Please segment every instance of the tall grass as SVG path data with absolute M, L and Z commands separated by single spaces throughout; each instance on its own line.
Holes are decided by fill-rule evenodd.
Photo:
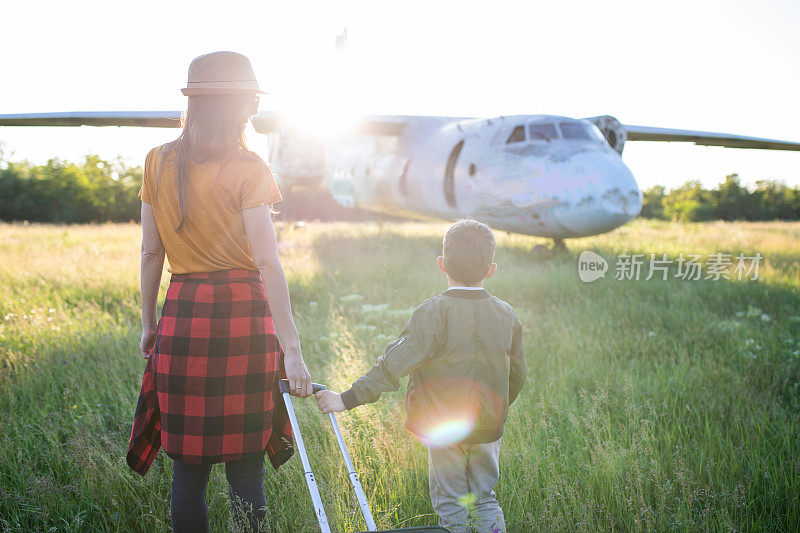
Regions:
M 607 235 L 571 242 L 572 254 L 544 264 L 532 262 L 529 250 L 541 240 L 498 233 L 498 273 L 486 284 L 491 292 L 515 306 L 524 322 L 529 378 L 519 400 L 513 405 L 503 440 L 498 496 L 511 531 L 550 530 L 799 530 L 800 522 L 800 223 L 728 223 L 680 224 L 638 220 Z M 0 531 L 151 531 L 169 528 L 170 461 L 161 453 L 144 479 L 128 470 L 124 458 L 143 365 L 138 347 L 138 225 L 57 226 L 0 224 Z M 445 224 L 333 224 L 281 228 L 281 251 L 306 358 L 314 379 L 342 390 L 370 366 L 420 302 L 446 288 L 434 262 Z M 403 427 L 402 390 L 338 418 L 379 525 L 386 527 L 436 523 L 428 496 L 426 451 Z M 615 281 L 612 273 L 589 285 L 578 280 L 575 255 L 589 248 L 612 260 L 619 253 L 760 253 L 765 257 L 758 281 Z M 330 520 L 337 531 L 364 529 L 330 430 L 310 399 L 295 403 Z M 265 480 L 272 531 L 315 531 L 316 523 L 297 457 L 277 472 L 268 471 Z M 213 468 L 208 500 L 213 530 L 227 528 L 229 503 L 223 468 Z

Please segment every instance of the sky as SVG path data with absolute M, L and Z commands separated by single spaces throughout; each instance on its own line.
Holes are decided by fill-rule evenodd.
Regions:
M 518 1 L 365 1 L 151 2 L 51 2 L 4 0 L 0 4 L 2 67 L 0 78 L 0 113 L 119 110 L 183 110 L 186 100 L 181 93 L 192 58 L 214 50 L 234 50 L 250 57 L 261 86 L 272 94 L 261 98 L 261 109 L 290 110 L 312 123 L 334 112 L 469 116 L 548 114 L 583 117 L 609 114 L 628 124 L 722 132 L 800 142 L 800 2 L 793 0 L 737 1 Z M 658 184 L 673 188 L 692 178 L 712 187 L 735 171 L 747 185 L 761 179 L 775 179 L 800 186 L 800 152 L 730 149 L 678 143 L 629 142 L 622 156 L 643 189 Z M 89 152 L 139 165 L 150 148 L 177 137 L 177 130 L 149 128 L 0 128 L 0 146 L 7 160 L 28 159 L 39 164 L 53 157 L 79 162 Z M 346 27 L 348 36 L 345 54 L 334 53 L 335 38 Z

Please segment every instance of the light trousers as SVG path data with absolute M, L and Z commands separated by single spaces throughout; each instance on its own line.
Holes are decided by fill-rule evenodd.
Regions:
M 501 438 L 494 442 L 482 444 L 459 444 L 436 448 L 428 448 L 429 460 L 429 487 L 432 503 L 439 519 L 439 525 L 447 529 L 452 533 L 468 533 L 472 531 L 491 533 L 506 533 L 505 524 L 503 512 L 495 496 L 494 488 L 499 478 L 499 456 Z

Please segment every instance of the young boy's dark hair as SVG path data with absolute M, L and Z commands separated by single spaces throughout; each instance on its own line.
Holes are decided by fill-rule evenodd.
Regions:
M 453 280 L 469 285 L 473 285 L 484 279 L 492 264 L 496 244 L 493 232 L 485 225 L 475 220 L 465 219 L 454 224 L 446 233 L 443 240 L 443 261 L 446 272 Z
M 447 274 L 449 289 L 418 306 L 400 336 L 390 344 L 374 366 L 345 392 L 320 391 L 316 396 L 319 408 L 324 412 L 341 411 L 377 400 L 383 392 L 398 389 L 400 377 L 410 374 L 406 395 L 406 427 L 417 435 L 428 448 L 429 464 L 429 487 L 433 506 L 439 518 L 439 524 L 453 531 L 462 531 L 477 525 L 480 531 L 505 532 L 505 521 L 494 492 L 499 475 L 499 450 L 508 408 L 521 391 L 526 375 L 526 363 L 523 352 L 521 323 L 513 307 L 484 290 L 483 281 L 493 275 L 497 267 L 493 260 L 495 245 L 494 235 L 488 227 L 474 220 L 461 220 L 448 229 L 443 241 L 443 255 L 437 258 L 438 267 Z

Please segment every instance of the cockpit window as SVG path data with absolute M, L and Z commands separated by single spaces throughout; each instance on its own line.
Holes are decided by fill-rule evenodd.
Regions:
M 559 137 L 554 124 L 548 123 L 529 124 L 528 135 L 532 141 L 539 140 L 549 141 Z
M 526 140 L 525 135 L 525 131 L 524 126 L 516 126 L 508 138 L 506 142 L 507 144 L 514 143 L 523 142 Z
M 585 125 L 578 122 L 561 122 L 559 125 L 561 130 L 562 136 L 566 139 L 593 140 L 593 137 L 588 129 Z

